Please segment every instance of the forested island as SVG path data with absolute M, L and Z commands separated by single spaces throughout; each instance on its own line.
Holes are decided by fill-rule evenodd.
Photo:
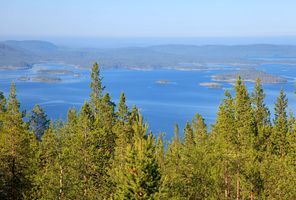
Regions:
M 61 78 L 57 77 L 47 76 L 43 76 L 40 75 L 36 76 L 31 76 L 33 77 L 26 76 L 22 76 L 18 78 L 18 80 L 23 81 L 30 81 L 37 82 L 50 83 L 54 83 L 61 82 L 62 80 Z
M 211 127 L 206 125 L 202 116 L 197 113 L 190 122 L 186 123 L 184 130 L 179 130 L 177 123 L 173 138 L 169 141 L 164 141 L 162 135 L 148 132 L 148 127 L 136 106 L 127 108 L 125 93 L 121 94 L 119 104 L 115 104 L 103 85 L 100 67 L 95 63 L 91 71 L 90 100 L 85 102 L 80 110 L 70 109 L 66 121 L 50 121 L 41 107 L 37 105 L 27 114 L 20 110 L 20 104 L 17 98 L 16 87 L 12 82 L 9 96 L 5 97 L 0 91 L 0 199 L 164 199 L 296 199 L 296 189 L 295 185 L 296 175 L 296 121 L 294 115 L 287 115 L 288 100 L 283 90 L 280 91 L 274 107 L 273 117 L 264 102 L 265 94 L 258 78 L 253 91 L 250 95 L 242 79 L 239 75 L 234 86 L 235 95 L 225 90 L 225 97 L 221 102 L 215 123 Z
M 214 88 L 218 89 L 222 88 L 222 84 L 214 82 L 202 82 L 204 83 L 200 83 L 200 85 L 206 87 L 210 88 Z
M 272 84 L 279 83 L 286 83 L 287 81 L 286 79 L 278 76 L 274 75 L 258 70 L 254 70 L 241 70 L 238 72 L 231 72 L 219 74 L 212 76 L 212 80 L 216 81 L 227 82 L 233 83 L 236 82 L 237 77 L 240 76 L 244 81 L 249 82 L 253 82 L 255 83 L 258 78 L 260 79 L 262 83 L 268 83 Z
M 28 81 L 46 83 L 57 83 L 62 82 L 63 79 L 59 76 L 70 75 L 76 78 L 82 77 L 81 76 L 81 74 L 77 73 L 72 72 L 74 71 L 63 69 L 37 69 L 36 72 L 30 75 L 27 75 L 18 77 L 18 80 L 28 82 Z
M 168 80 L 157 80 L 156 83 L 158 84 L 167 85 L 165 84 L 169 84 L 172 82 Z

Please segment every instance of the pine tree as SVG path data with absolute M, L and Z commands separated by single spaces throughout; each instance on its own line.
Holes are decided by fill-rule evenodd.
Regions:
M 121 169 L 118 169 L 114 175 L 114 180 L 116 184 L 115 199 L 155 199 L 159 192 L 161 181 L 161 176 L 159 167 L 155 153 L 155 140 L 152 135 L 153 134 L 146 135 L 147 130 L 147 126 L 144 124 L 141 116 L 140 115 L 133 127 L 135 134 L 134 141 L 132 144 L 128 144 L 125 159 L 124 157 L 125 162 L 123 164 Z
M 34 174 L 35 167 L 34 166 L 34 142 L 34 138 L 30 134 L 27 127 L 22 118 L 22 114 L 19 110 L 19 103 L 16 97 L 16 88 L 14 83 L 12 83 L 8 100 L 7 105 L 7 111 L 3 118 L 2 129 L 0 135 L 0 159 L 1 187 L 1 198 L 8 199 L 20 199 L 24 197 L 29 195 L 31 187 L 32 181 L 32 174 Z
M 47 128 L 49 127 L 49 120 L 48 120 L 46 115 L 43 109 L 38 105 L 36 105 L 32 110 L 29 119 L 29 123 L 31 131 L 33 131 L 33 132 L 38 140 L 41 140 L 42 136 Z
M 122 121 L 122 122 L 126 122 L 128 120 L 129 112 L 128 108 L 126 104 L 126 98 L 124 93 L 122 92 L 120 96 L 120 100 L 118 106 L 118 111 L 117 113 L 118 119 Z
M 94 130 L 94 116 L 91 107 L 86 101 L 80 111 L 79 116 L 77 120 L 77 129 L 73 136 L 75 137 L 73 144 L 70 147 L 74 149 L 71 151 L 75 153 L 72 155 L 74 162 L 72 167 L 75 175 L 75 180 L 77 183 L 78 188 L 74 198 L 93 199 L 98 198 L 102 198 L 102 194 L 100 194 L 101 188 L 103 182 L 101 172 L 103 167 L 100 155 L 101 149 L 97 147 L 100 143 L 100 139 L 97 131 Z
M 264 198 L 269 199 L 296 199 L 296 190 L 294 184 L 296 177 L 295 168 L 295 158 L 293 152 L 293 145 L 295 145 L 295 141 L 292 133 L 294 129 L 292 124 L 294 117 L 290 116 L 289 120 L 288 120 L 286 111 L 288 103 L 286 96 L 282 89 L 275 105 L 275 111 L 274 126 L 272 130 L 272 134 L 270 136 L 270 141 L 268 151 L 264 160 L 263 161 L 262 173 L 264 182 Z
M 257 134 L 256 126 L 254 117 L 251 105 L 251 101 L 246 87 L 242 82 L 241 78 L 239 76 L 238 78 L 235 87 L 236 96 L 235 99 L 235 113 L 237 132 L 236 140 L 237 148 L 239 149 L 242 147 L 246 147 L 253 143 L 252 142 L 252 141 Z
M 166 181 L 164 181 L 164 185 L 166 188 L 166 198 L 169 199 L 175 198 L 176 199 L 181 198 L 182 194 L 183 187 L 183 183 L 181 181 L 180 183 L 181 177 L 181 173 L 183 170 L 183 166 L 181 162 L 181 158 L 182 144 L 180 140 L 179 133 L 179 128 L 177 124 L 175 124 L 174 131 L 174 136 L 173 136 L 171 144 L 169 144 L 168 149 L 165 156 L 166 162 L 164 175 L 166 179 Z
M 193 148 L 195 144 L 195 139 L 192 128 L 189 122 L 187 122 L 184 129 L 184 144 L 185 148 Z
M 4 112 L 6 109 L 6 99 L 2 91 L 0 91 L 0 112 Z
M 118 110 L 116 113 L 116 117 L 117 115 L 116 121 L 114 125 L 113 130 L 116 136 L 116 142 L 115 140 L 117 151 L 119 154 L 123 152 L 126 146 L 126 144 L 131 143 L 133 137 L 132 124 L 133 123 L 132 120 L 134 119 L 129 120 L 131 113 L 130 113 L 126 104 L 126 98 L 124 94 L 125 93 L 121 93 L 120 100 L 118 106 Z
M 214 146 L 213 144 L 214 151 L 214 155 L 217 159 L 216 160 L 215 168 L 218 173 L 218 187 L 220 187 L 220 191 L 223 191 L 223 194 L 219 194 L 219 191 L 217 196 L 220 198 L 229 199 L 235 199 L 235 188 L 234 179 L 236 171 L 235 170 L 235 163 L 233 163 L 236 153 L 236 149 L 234 143 L 237 133 L 236 134 L 234 100 L 229 92 L 226 89 L 225 93 L 225 97 L 222 103 L 219 108 L 217 116 L 216 122 L 213 127 L 212 133 L 212 137 L 214 141 Z
M 6 99 L 2 91 L 0 91 L 0 130 L 1 132 L 1 127 L 3 123 L 4 113 L 5 115 L 6 109 Z
M 271 132 L 270 112 L 264 102 L 265 94 L 262 87 L 260 79 L 257 79 L 252 95 L 252 104 L 255 120 L 256 126 L 258 131 L 258 135 L 254 139 L 254 143 L 255 159 L 252 165 L 256 167 L 252 167 L 254 190 L 255 196 L 262 197 L 264 189 L 264 182 L 262 172 L 262 163 L 264 158 L 265 160 L 267 148 L 269 144 L 269 139 Z
M 274 125 L 271 136 L 271 149 L 272 153 L 277 155 L 284 156 L 286 153 L 286 137 L 288 133 L 288 124 L 287 115 L 286 108 L 287 110 L 288 101 L 286 96 L 283 90 L 282 89 L 275 105 L 275 110 Z
M 251 101 L 246 87 L 242 82 L 241 78 L 239 76 L 235 86 L 236 95 L 235 100 L 235 118 L 236 122 L 237 134 L 235 138 L 236 158 L 236 169 L 237 173 L 236 178 L 237 181 L 236 186 L 237 191 L 236 196 L 237 199 L 241 199 L 242 197 L 250 195 L 250 199 L 254 199 L 254 193 L 256 182 L 255 174 L 254 173 L 256 166 L 253 166 L 253 162 L 255 161 L 256 157 L 254 150 L 254 141 L 258 134 L 258 133 L 251 105 Z M 242 194 L 242 187 L 250 192 Z
M 97 168 L 99 169 L 98 173 L 98 177 L 95 179 L 100 179 L 101 188 L 100 189 L 101 195 L 108 193 L 109 188 L 108 175 L 108 171 L 110 166 L 112 162 L 111 159 L 113 158 L 114 154 L 116 136 L 113 131 L 113 127 L 115 123 L 115 114 L 114 110 L 116 105 L 112 102 L 108 93 L 105 94 L 103 93 L 105 88 L 102 83 L 102 78 L 100 74 L 100 69 L 97 63 L 95 63 L 92 69 L 91 78 L 92 80 L 90 86 L 92 91 L 90 95 L 90 105 L 94 117 L 94 121 L 92 133 L 94 138 L 94 144 L 97 151 L 95 158 L 97 160 L 98 164 Z
M 206 139 L 208 134 L 207 133 L 207 127 L 204 121 L 204 118 L 198 113 L 196 113 L 196 114 L 192 121 L 192 125 L 193 133 L 195 138 L 195 142 L 198 143 L 202 142 Z
M 258 132 L 258 137 L 256 137 L 255 144 L 256 148 L 262 152 L 266 151 L 267 146 L 269 142 L 269 138 L 271 133 L 271 131 L 270 112 L 264 102 L 265 94 L 262 87 L 260 79 L 257 79 L 256 82 L 252 95 L 252 103 L 255 120 Z
M 162 172 L 163 172 L 165 165 L 165 155 L 164 148 L 163 133 L 160 133 L 158 136 L 157 140 L 156 149 L 156 155 L 158 163 Z
M 103 77 L 102 79 L 100 72 L 100 68 L 98 64 L 96 63 L 95 62 L 92 68 L 91 77 L 91 82 L 90 87 L 92 91 L 90 95 L 90 100 L 94 115 L 96 116 L 99 114 L 100 110 L 100 104 L 103 97 L 103 93 L 105 88 L 102 84 Z
M 49 128 L 45 131 L 41 144 L 40 142 L 39 154 L 38 152 L 39 162 L 38 170 L 34 179 L 34 195 L 35 199 L 64 199 L 63 181 L 63 177 L 61 173 L 59 155 L 61 151 L 59 147 L 59 143 L 57 135 L 57 130 L 54 126 L 53 122 L 50 122 Z

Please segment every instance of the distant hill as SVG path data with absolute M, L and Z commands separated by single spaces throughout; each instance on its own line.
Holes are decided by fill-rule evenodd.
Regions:
M 13 40 L 10 40 L 3 42 L 5 44 L 16 49 L 19 49 L 27 51 L 33 53 L 37 54 L 46 53 L 51 53 L 58 50 L 58 47 L 55 45 L 49 42 L 43 41 L 33 40 L 19 41 Z
M 22 68 L 27 68 L 30 62 L 31 63 L 35 58 L 35 56 L 31 53 L 23 49 L 13 47 L 4 43 L 0 43 L 0 68 L 17 68 L 15 69 Z
M 49 42 L 43 41 L 20 41 L 11 40 L 0 42 L 0 68 L 14 67 L 19 68 L 31 66 L 32 64 L 44 61 L 56 62 L 60 62 L 77 65 L 83 67 L 89 67 L 94 61 L 98 61 L 102 66 L 107 67 L 145 68 L 151 68 L 174 67 L 174 68 L 190 66 L 191 67 L 214 63 L 221 64 L 238 64 L 250 65 L 269 62 L 296 63 L 296 46 L 259 44 L 253 45 L 238 45 L 234 46 L 214 45 L 199 46 L 189 45 L 164 45 L 144 47 L 134 47 L 106 49 L 83 49 L 63 48 Z

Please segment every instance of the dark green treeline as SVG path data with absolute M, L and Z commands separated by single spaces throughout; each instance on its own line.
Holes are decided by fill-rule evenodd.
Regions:
M 66 121 L 53 122 L 48 120 L 46 115 L 40 106 L 36 105 L 28 115 L 20 111 L 20 105 L 17 99 L 14 83 L 7 98 L 0 91 L 0 199 L 57 199 L 61 200 L 70 199 L 198 199 L 238 199 L 265 199 L 288 200 L 296 199 L 296 121 L 293 115 L 287 112 L 288 101 L 284 92 L 281 90 L 275 105 L 275 116 L 271 118 L 270 113 L 264 102 L 265 94 L 258 79 L 251 95 L 239 76 L 234 88 L 236 93 L 232 96 L 227 90 L 218 111 L 216 122 L 209 129 L 205 123 L 203 117 L 197 113 L 191 122 L 187 122 L 182 134 L 176 124 L 174 136 L 170 142 L 163 141 L 161 134 L 157 139 L 148 129 L 147 125 L 136 107 L 129 109 L 126 105 L 126 96 L 122 93 L 118 105 L 114 104 L 102 84 L 102 79 L 99 66 L 94 64 L 91 75 L 91 86 L 90 102 L 85 102 L 80 110 L 70 109 Z

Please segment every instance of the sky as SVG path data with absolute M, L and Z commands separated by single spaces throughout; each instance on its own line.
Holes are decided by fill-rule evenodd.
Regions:
M 224 37 L 263 37 L 296 36 L 296 11 L 296 0 L 0 0 L 0 38 L 17 37 L 107 37 Z

